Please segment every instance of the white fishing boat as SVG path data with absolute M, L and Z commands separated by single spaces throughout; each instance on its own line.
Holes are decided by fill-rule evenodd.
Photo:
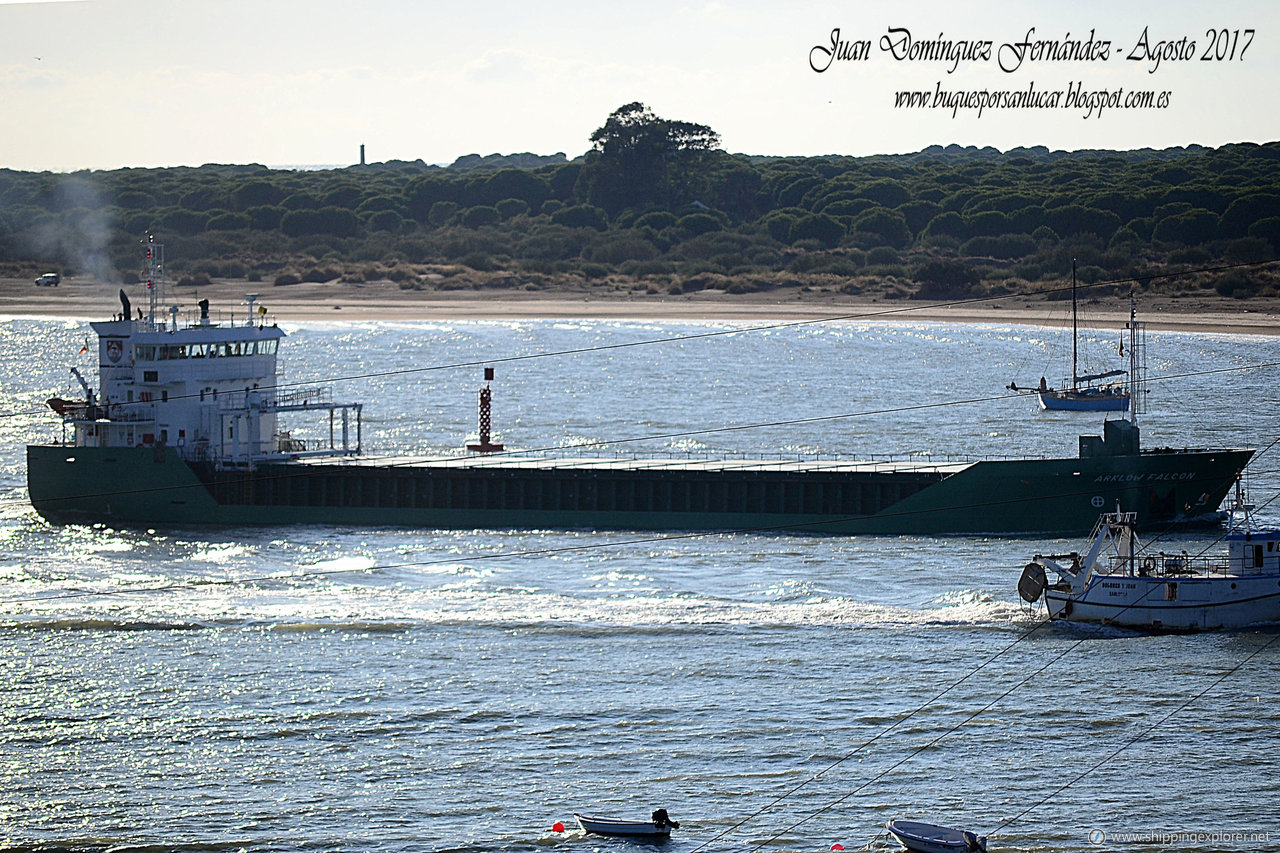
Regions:
M 889 833 L 907 850 L 917 853 L 986 853 L 986 839 L 970 832 L 923 822 L 896 819 L 888 822 L 886 826 Z
M 1247 518 L 1226 535 L 1226 556 L 1212 557 L 1150 550 L 1142 546 L 1135 531 L 1135 513 L 1118 511 L 1101 516 L 1086 554 L 1038 555 L 1025 567 L 1019 583 L 1019 595 L 1031 604 L 1043 597 L 1051 619 L 1095 623 L 1170 632 L 1234 628 L 1280 620 L 1280 529 L 1251 530 Z M 1048 571 L 1057 576 L 1055 582 L 1048 582 Z
M 630 838 L 638 840 L 659 841 L 669 839 L 672 829 L 679 827 L 679 823 L 670 819 L 665 809 L 659 809 L 653 812 L 650 821 L 638 821 L 588 816 L 575 813 L 574 818 L 584 832 L 610 836 Z

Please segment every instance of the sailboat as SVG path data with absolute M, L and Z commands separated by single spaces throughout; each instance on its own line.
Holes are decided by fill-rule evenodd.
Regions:
M 1130 390 L 1123 381 L 1114 381 L 1116 377 L 1124 375 L 1124 370 L 1117 369 L 1094 374 L 1080 375 L 1078 364 L 1078 324 L 1076 266 L 1073 260 L 1072 279 L 1072 372 L 1069 387 L 1058 389 L 1048 387 L 1043 378 L 1036 392 L 1041 408 L 1047 410 L 1094 411 L 1127 411 L 1130 405 Z M 1132 362 L 1136 354 L 1131 347 L 1130 357 Z M 1131 301 L 1131 327 L 1133 324 L 1133 314 Z

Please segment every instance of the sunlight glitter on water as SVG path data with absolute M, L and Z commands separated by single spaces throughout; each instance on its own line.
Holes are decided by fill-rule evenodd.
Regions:
M 803 815 L 813 818 L 773 849 L 812 850 L 871 841 L 890 817 L 925 814 L 987 829 L 1062 786 L 1064 770 L 1104 762 L 1086 784 L 1055 796 L 1000 836 L 1000 850 L 1089 851 L 1088 829 L 1239 827 L 1238 802 L 1267 802 L 1280 766 L 1264 735 L 1280 725 L 1271 687 L 1279 658 L 1270 648 L 1177 718 L 1177 727 L 1141 737 L 1115 762 L 1104 758 L 1275 635 L 1266 631 L 1158 639 L 1115 629 L 1040 628 L 1014 590 L 1030 553 L 1071 549 L 1079 542 L 948 537 L 672 536 L 621 531 L 432 531 L 341 527 L 149 530 L 47 525 L 20 502 L 4 506 L 0 571 L 0 745 L 18 760 L 0 761 L 0 838 L 27 846 L 105 839 L 98 849 L 159 839 L 178 848 L 541 850 L 561 844 L 606 849 L 586 838 L 552 838 L 546 827 L 576 810 L 643 814 L 662 804 L 683 824 L 670 850 L 688 851 L 856 749 L 858 753 L 724 841 L 726 848 L 768 838 Z M 861 322 L 728 335 L 671 345 L 507 363 L 495 384 L 495 425 L 513 445 L 543 447 L 832 414 L 857 415 L 798 426 L 659 439 L 636 451 L 657 456 L 669 442 L 698 453 L 792 454 L 1074 455 L 1078 434 L 1099 431 L 1101 418 L 1041 414 L 1023 397 L 970 407 L 859 414 L 999 394 L 1009 366 L 1039 362 L 1053 334 L 1021 327 Z M 308 383 L 397 370 L 737 328 L 733 325 L 612 321 L 459 323 L 309 324 L 291 327 L 282 356 L 289 380 Z M 334 396 L 365 398 L 369 446 L 392 453 L 454 452 L 475 425 L 476 367 L 338 382 Z M 1221 404 L 1222 377 L 1191 378 L 1172 389 L 1154 385 L 1145 445 L 1263 445 L 1280 431 L 1273 405 L 1241 419 Z M 9 411 L 79 393 L 63 366 L 33 354 L 78 351 L 86 332 L 78 322 L 0 322 L 14 359 L 0 363 L 0 405 Z M 1176 374 L 1272 359 L 1273 340 L 1158 333 L 1148 337 L 1153 369 Z M 0 487 L 22 496 L 22 443 L 53 434 L 48 421 L 34 415 L 4 424 Z M 1231 399 L 1272 401 L 1268 375 L 1230 374 Z M 1250 481 L 1260 495 L 1276 494 L 1280 468 L 1266 459 Z M 877 775 L 958 723 L 957 731 L 883 779 Z M 925 708 L 931 698 L 992 657 L 982 672 Z M 1212 545 L 1212 534 L 1175 536 L 1176 548 Z M 1279 502 L 1261 520 L 1280 521 Z

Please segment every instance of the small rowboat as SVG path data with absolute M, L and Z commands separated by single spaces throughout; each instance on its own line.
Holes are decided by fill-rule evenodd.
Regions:
M 574 818 L 585 832 L 603 835 L 628 838 L 646 841 L 666 841 L 670 836 L 672 828 L 679 825 L 669 820 L 634 821 L 588 816 L 575 813 Z
M 905 849 L 914 853 L 986 853 L 986 839 L 969 832 L 922 822 L 896 819 L 888 822 L 887 829 Z

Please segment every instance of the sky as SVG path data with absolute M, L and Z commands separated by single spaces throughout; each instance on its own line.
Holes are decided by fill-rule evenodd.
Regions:
M 40 2 L 0 2 L 0 168 L 61 171 L 231 163 L 289 166 L 350 165 L 364 143 L 368 161 L 411 160 L 448 164 L 461 155 L 526 152 L 578 156 L 590 147 L 589 136 L 620 106 L 639 100 L 661 117 L 709 125 L 732 153 L 793 156 L 908 153 L 933 145 L 1129 149 L 1280 141 L 1280 5 L 1275 0 L 1039 3 L 1010 0 L 901 2 L 718 0 L 455 2 L 424 0 L 49 0 Z M 1090 57 L 1056 59 L 1019 45 L 1039 41 L 1077 44 Z M 899 101 L 899 92 L 922 92 L 913 107 Z

